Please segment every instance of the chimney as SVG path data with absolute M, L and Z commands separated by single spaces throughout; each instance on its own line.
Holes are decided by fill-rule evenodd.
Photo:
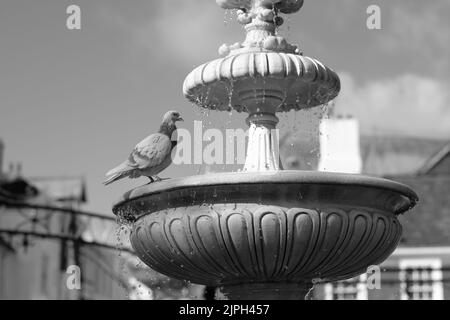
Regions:
M 319 171 L 350 173 L 361 173 L 362 167 L 362 162 L 360 150 L 359 131 L 359 125 L 357 119 L 350 117 L 339 117 L 337 118 L 323 119 L 320 124 L 320 152 Z
M 17 162 L 16 165 L 16 175 L 17 177 L 21 177 L 22 175 L 22 164 L 21 162 Z
M 3 165 L 4 157 L 3 159 L 4 155 L 4 144 L 2 140 L 0 138 L 0 178 L 3 174 Z
M 7 173 L 7 175 L 10 179 L 14 179 L 18 178 L 22 176 L 22 166 L 21 162 L 10 162 L 9 165 L 9 169 Z

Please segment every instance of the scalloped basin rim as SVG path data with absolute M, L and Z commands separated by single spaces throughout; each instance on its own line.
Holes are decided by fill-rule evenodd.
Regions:
M 355 186 L 386 190 L 392 191 L 409 199 L 410 205 L 395 214 L 400 214 L 415 206 L 418 200 L 417 194 L 406 185 L 386 179 L 372 177 L 356 174 L 350 174 L 310 171 L 303 171 L 283 170 L 274 172 L 238 172 L 218 173 L 175 178 L 156 182 L 138 187 L 127 192 L 113 205 L 113 211 L 116 215 L 116 210 L 127 202 L 141 198 L 149 195 L 181 189 L 186 189 L 190 187 L 202 187 L 227 185 L 254 184 L 263 184 L 267 183 L 276 184 L 305 184 Z

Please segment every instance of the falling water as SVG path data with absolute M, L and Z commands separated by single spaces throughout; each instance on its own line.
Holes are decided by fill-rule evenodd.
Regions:
M 228 15 L 229 17 L 229 10 L 227 9 L 225 9 L 224 12 L 223 22 L 225 27 L 229 26 L 228 25 L 229 19 Z
M 211 121 L 209 116 L 210 114 L 210 109 L 208 109 L 204 103 L 193 103 L 192 106 L 196 115 L 197 115 L 196 120 L 201 120 L 202 122 L 202 126 L 205 127 L 210 127 L 211 125 Z M 195 171 L 197 175 L 199 175 L 205 173 L 205 166 L 202 164 L 193 164 L 196 166 Z
M 277 24 L 278 13 L 277 12 L 275 8 L 276 7 L 272 7 L 273 19 L 272 23 L 273 22 L 275 26 L 275 35 L 278 35 L 279 30 L 279 26 Z
M 130 223 L 123 218 L 118 213 L 116 220 L 117 226 L 115 231 L 116 241 L 115 246 L 118 253 L 119 265 L 119 269 L 121 270 L 121 274 L 125 275 L 123 279 L 127 279 L 128 269 L 126 266 L 127 257 L 122 256 L 122 250 L 125 246 L 123 238 L 127 239 L 130 228 Z M 129 299 L 129 288 L 122 282 L 120 282 L 120 287 L 124 290 L 126 299 Z
M 228 107 L 227 111 L 229 111 L 229 112 L 233 110 L 232 100 L 234 91 L 234 81 L 232 80 L 231 79 L 229 88 L 227 88 L 228 94 Z
M 235 16 L 236 9 L 225 9 L 224 16 L 224 26 L 227 27 L 233 21 L 233 17 Z
M 290 38 L 291 32 L 290 34 L 291 28 L 290 23 L 291 25 L 291 20 L 290 15 L 286 15 L 284 24 L 286 28 L 287 32 L 286 30 L 286 37 L 289 38 Z

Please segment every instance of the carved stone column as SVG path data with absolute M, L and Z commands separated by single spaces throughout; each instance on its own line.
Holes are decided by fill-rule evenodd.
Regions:
M 279 135 L 276 126 L 278 119 L 275 115 L 266 113 L 256 113 L 249 116 L 246 120 L 249 127 L 249 140 L 246 159 L 243 171 L 249 172 L 262 171 L 274 171 L 282 169 L 279 153 Z

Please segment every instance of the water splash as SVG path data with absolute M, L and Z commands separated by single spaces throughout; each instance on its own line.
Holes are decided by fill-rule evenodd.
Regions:
M 224 26 L 226 27 L 233 22 L 234 18 L 236 15 L 236 13 L 237 9 L 225 9 L 224 16 Z
M 305 296 L 305 300 L 314 300 L 314 290 L 316 285 L 314 283 L 313 285 L 308 291 Z

